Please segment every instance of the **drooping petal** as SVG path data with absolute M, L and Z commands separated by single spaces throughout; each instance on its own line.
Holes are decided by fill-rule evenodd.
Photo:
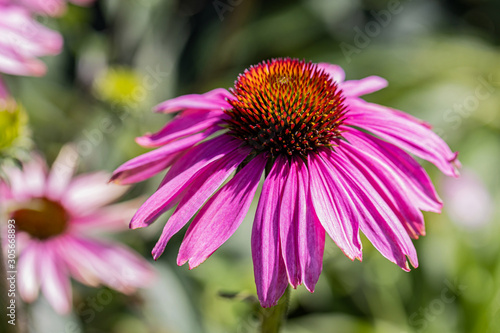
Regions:
M 138 200 L 132 200 L 117 204 L 107 206 L 85 214 L 81 211 L 82 215 L 77 216 L 72 218 L 70 228 L 78 233 L 83 232 L 87 233 L 90 232 L 95 232 L 100 233 L 113 231 L 115 232 L 123 230 L 128 228 L 128 225 L 131 219 L 142 202 L 142 198 Z
M 66 0 L 18 0 L 18 2 L 31 11 L 45 16 L 59 16 L 63 14 L 66 10 Z
M 325 149 L 321 154 L 325 161 L 331 164 L 331 171 L 337 175 L 337 180 L 345 189 L 347 194 L 346 198 L 352 200 L 361 230 L 378 250 L 388 259 L 397 264 L 404 270 L 409 271 L 410 269 L 406 257 L 408 256 L 412 265 L 417 268 L 418 262 L 415 249 L 409 236 L 392 211 L 373 188 L 363 181 L 363 177 L 358 170 L 352 167 L 349 161 L 340 155 Z
M 344 124 L 360 127 L 369 131 L 417 156 L 429 161 L 437 166 L 445 175 L 458 177 L 458 173 L 457 169 L 460 165 L 457 159 L 457 153 L 453 153 L 445 142 L 436 134 L 427 127 L 419 123 L 411 121 L 408 117 L 401 116 L 396 112 L 376 112 L 382 107 L 378 105 L 367 103 L 363 101 L 351 99 L 349 102 L 349 110 Z
M 133 292 L 136 288 L 148 286 L 154 277 L 154 271 L 150 264 L 140 256 L 129 249 L 117 243 L 107 243 L 88 240 L 86 246 L 92 251 L 94 255 L 102 257 L 102 266 L 106 265 L 109 275 L 109 265 L 114 271 L 114 276 L 105 280 L 107 285 L 112 288 L 125 293 Z
M 408 233 L 414 238 L 425 234 L 425 229 L 423 216 L 419 209 L 412 201 L 412 196 L 407 194 L 408 189 L 405 185 L 404 181 L 399 177 L 397 173 L 393 172 L 389 166 L 367 154 L 362 150 L 340 140 L 335 152 L 344 154 L 350 161 L 353 167 L 356 167 L 365 178 L 367 183 L 371 185 L 375 191 L 379 193 L 382 198 L 398 217 Z
M 340 84 L 344 81 L 345 77 L 345 73 L 343 69 L 340 66 L 328 63 L 318 63 L 317 66 L 321 69 L 322 69 L 332 77 L 333 81 L 334 81 L 338 84 Z
M 180 230 L 196 213 L 201 207 L 213 194 L 248 155 L 251 149 L 247 148 L 240 148 L 225 156 L 219 160 L 209 165 L 198 174 L 192 182 L 191 186 L 186 189 L 186 193 L 183 193 L 183 197 L 175 211 L 166 223 L 159 240 L 152 251 L 153 257 L 156 261 L 163 252 L 170 238 Z
M 210 128 L 220 122 L 221 118 L 224 114 L 222 111 L 216 111 L 208 113 L 206 112 L 195 110 L 197 111 L 186 115 L 183 113 L 172 120 L 162 129 L 158 132 L 153 134 L 147 134 L 141 137 L 136 138 L 137 143 L 145 147 L 158 147 L 166 144 L 170 142 L 181 138 Z
M 408 154 L 394 145 L 355 129 L 349 128 L 344 131 L 343 135 L 352 145 L 357 147 L 366 154 L 370 155 L 370 159 L 374 159 L 383 164 L 387 164 L 393 172 L 397 174 L 400 180 L 404 181 L 407 195 L 411 196 L 412 200 L 417 207 L 422 210 L 440 213 L 441 211 L 442 203 L 429 177 L 423 168 Z
M 68 0 L 71 2 L 77 5 L 82 6 L 87 6 L 93 3 L 96 0 Z
M 166 101 L 155 107 L 155 111 L 158 112 L 169 113 L 179 111 L 185 109 L 216 110 L 229 109 L 232 107 L 226 102 L 226 98 L 235 98 L 226 89 L 218 88 L 203 94 L 192 94 L 180 96 Z
M 16 0 L 15 2 L 21 5 L 26 8 L 30 11 L 40 15 L 47 16 L 59 16 L 65 13 L 67 8 L 66 0 Z M 80 6 L 88 6 L 96 0 L 70 0 L 70 2 Z
M 13 195 L 11 190 L 10 188 L 4 180 L 0 178 L 0 198 L 1 202 L 6 202 L 13 199 Z
M 39 264 L 41 284 L 41 288 L 44 295 L 53 308 L 60 314 L 66 314 L 70 312 L 72 305 L 72 297 L 71 286 L 66 265 L 61 264 L 61 260 L 54 248 L 56 246 L 57 240 L 49 242 L 40 243 L 39 249 L 43 254 L 40 259 L 41 261 Z
M 5 184 L 7 190 L 3 194 L 8 195 L 9 199 L 12 199 L 21 201 L 30 198 L 30 193 L 26 192 L 24 184 L 25 183 L 24 176 L 21 170 L 15 167 L 7 166 L 2 169 L 6 176 L 8 180 L 8 184 Z
M 58 54 L 61 50 L 63 42 L 61 35 L 39 23 L 26 11 L 21 6 L 1 6 L 0 11 L 2 15 L 2 20 L 0 23 L 0 45 L 2 49 L 10 49 L 19 54 L 29 57 L 33 57 Z
M 114 201 L 123 195 L 128 190 L 128 186 L 119 186 L 115 184 L 109 184 L 108 181 L 110 177 L 108 173 L 104 172 L 95 172 L 97 173 L 87 174 L 75 177 L 70 183 L 66 195 L 61 200 L 67 207 L 71 207 L 72 214 L 78 214 L 89 213 Z
M 44 160 L 37 154 L 33 154 L 31 160 L 27 163 L 23 165 L 23 171 L 16 167 L 10 166 L 3 167 L 3 171 L 7 177 L 8 183 L 5 188 L 7 196 L 11 199 L 19 201 L 29 200 L 33 197 L 39 197 L 44 195 L 46 185 L 47 171 L 47 167 Z
M 73 235 L 69 236 L 61 237 L 59 241 L 60 245 L 60 251 L 63 251 L 64 255 L 62 258 L 68 268 L 69 272 L 73 278 L 82 283 L 92 287 L 97 287 L 100 285 L 105 283 L 103 276 L 108 276 L 104 273 L 106 269 L 109 271 L 108 275 L 114 274 L 109 265 L 102 265 L 102 258 L 94 257 L 92 253 L 80 242 L 80 238 Z
M 299 218 L 298 187 L 298 164 L 301 158 L 292 158 L 289 171 L 285 180 L 280 210 L 279 224 L 281 248 L 286 269 L 289 283 L 295 288 L 302 283 L 302 273 L 300 265 L 299 250 L 299 243 L 300 241 L 298 231 Z
M 352 80 L 346 81 L 341 84 L 341 88 L 343 92 L 344 96 L 355 97 L 367 94 L 369 94 L 387 87 L 388 83 L 387 80 L 378 76 L 371 76 L 358 80 Z
M 110 242 L 104 242 L 74 236 L 66 238 L 60 249 L 65 251 L 61 258 L 68 266 L 72 275 L 81 282 L 94 286 L 103 284 L 124 293 L 128 293 L 133 292 L 136 288 L 147 286 L 154 277 L 154 272 L 151 266 L 141 257 L 119 244 Z
M 206 166 L 237 149 L 240 144 L 240 140 L 236 140 L 226 135 L 222 135 L 208 141 L 203 142 L 192 149 L 184 156 L 183 160 L 190 161 L 190 165 L 185 165 L 184 169 L 157 190 L 139 209 L 134 216 L 130 224 L 130 228 L 137 228 L 149 226 L 158 216 L 174 206 L 177 198 L 192 181 L 195 175 Z
M 248 211 L 267 161 L 267 157 L 263 154 L 259 154 L 252 160 L 240 171 L 219 191 L 208 201 L 198 214 L 190 226 L 181 245 L 177 261 L 178 265 L 182 265 L 189 261 L 189 268 L 191 269 L 201 264 L 231 236 L 239 226 Z
M 10 95 L 6 86 L 1 77 L 0 78 L 0 108 L 2 108 L 5 102 L 9 97 Z
M 24 190 L 29 196 L 34 197 L 39 197 L 43 196 L 46 184 L 47 174 L 47 166 L 45 162 L 41 156 L 37 154 L 34 154 L 29 162 L 24 164 L 22 174 L 23 172 L 24 185 L 23 183 Z
M 21 298 L 26 302 L 33 302 L 38 296 L 40 281 L 39 264 L 40 260 L 39 255 L 44 255 L 40 252 L 37 241 L 32 241 L 24 248 L 18 260 L 18 270 L 17 283 Z
M 187 149 L 207 138 L 216 131 L 213 129 L 184 138 L 183 138 L 159 148 L 139 156 L 125 163 L 114 171 L 110 181 L 121 184 L 131 184 L 137 182 L 139 182 L 151 177 L 164 170 L 174 162 L 177 156 Z
M 1 72 L 13 75 L 28 76 L 41 76 L 45 75 L 46 71 L 46 65 L 41 61 L 37 59 L 29 58 L 12 51 L 14 50 L 6 50 L 0 48 L 0 72 Z
M 309 175 L 306 164 L 300 159 L 298 162 L 297 175 L 298 187 L 297 192 L 298 224 L 299 254 L 302 280 L 306 288 L 311 292 L 313 292 L 322 270 L 322 265 L 325 241 L 325 231 L 316 215 L 311 201 L 310 190 Z
M 353 260 L 356 258 L 362 260 L 362 247 L 359 234 L 359 217 L 353 206 L 352 201 L 348 200 L 348 192 L 338 183 L 336 174 L 332 172 L 331 168 L 322 158 L 310 153 L 308 163 L 310 174 L 310 190 L 311 198 L 314 209 L 321 224 L 328 234 L 346 256 Z
M 45 194 L 49 199 L 57 200 L 65 194 L 74 173 L 79 157 L 75 147 L 69 144 L 64 146 L 63 146 L 52 166 L 48 177 Z
M 25 75 L 40 76 L 46 73 L 46 67 L 44 63 L 35 58 L 39 56 L 56 54 L 60 52 L 63 43 L 61 35 L 45 27 L 32 18 L 29 12 L 20 6 L 8 5 L 0 5 L 0 14 L 2 18 L 0 25 L 0 72 L 16 75 Z
M 385 116 L 390 117 L 394 116 L 405 119 L 411 122 L 416 123 L 428 129 L 432 129 L 432 126 L 427 122 L 423 120 L 401 111 L 373 103 L 369 103 L 357 97 L 347 97 L 345 102 L 350 105 L 353 104 L 353 105 L 362 104 L 366 109 L 379 115 L 383 117 Z
M 323 155 L 323 158 L 332 165 L 332 171 L 337 174 L 339 182 L 343 183 L 350 197 L 353 201 L 361 217 L 359 224 L 361 230 L 377 249 L 388 259 L 395 263 L 404 270 L 409 271 L 410 269 L 406 257 L 407 255 L 413 267 L 418 267 L 417 253 L 409 236 L 392 211 L 368 183 L 363 181 L 363 177 L 358 170 L 352 167 L 348 160 L 339 155 L 327 150 Z
M 279 299 L 283 294 L 288 284 L 285 265 L 283 259 L 280 245 L 279 216 L 284 183 L 289 171 L 289 166 L 286 158 L 280 156 L 276 160 L 269 174 L 264 183 L 259 201 L 253 226 L 251 242 L 255 281 L 259 300 L 263 307 L 270 307 L 276 305 Z

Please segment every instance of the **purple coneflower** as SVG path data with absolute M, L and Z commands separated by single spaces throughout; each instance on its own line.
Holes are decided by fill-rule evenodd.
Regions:
M 40 288 L 49 302 L 58 313 L 68 313 L 71 309 L 71 294 L 70 276 L 84 284 L 95 287 L 102 284 L 125 293 L 133 292 L 137 287 L 147 286 L 153 276 L 153 272 L 149 264 L 141 257 L 128 248 L 112 241 L 96 239 L 92 234 L 97 230 L 101 232 L 115 232 L 126 228 L 126 223 L 134 213 L 136 207 L 128 202 L 107 206 L 124 193 L 125 187 L 106 185 L 109 175 L 104 173 L 85 174 L 72 178 L 72 171 L 76 153 L 69 148 L 64 148 L 49 173 L 44 161 L 37 155 L 21 169 L 5 167 L 8 183 L 0 179 L 0 203 L 9 220 L 15 220 L 15 241 L 7 237 L 8 232 L 2 231 L 5 253 L 14 242 L 19 257 L 17 263 L 17 282 L 21 298 L 27 302 L 33 302 L 37 297 Z
M 168 113 L 181 112 L 159 132 L 137 138 L 138 143 L 147 147 L 160 147 L 123 164 L 114 173 L 112 180 L 124 184 L 141 181 L 170 167 L 160 187 L 141 207 L 131 220 L 131 228 L 147 227 L 166 211 L 177 205 L 152 253 L 155 260 L 161 255 L 169 239 L 194 217 L 181 245 L 177 261 L 179 265 L 189 262 L 189 268 L 194 268 L 203 262 L 233 234 L 247 213 L 264 171 L 266 175 L 256 212 L 251 239 L 256 286 L 259 299 L 264 307 L 274 306 L 289 284 L 294 288 L 303 283 L 312 293 L 321 271 L 326 232 L 350 260 L 362 259 L 361 231 L 385 257 L 407 271 L 418 264 L 416 252 L 411 240 L 425 233 L 421 210 L 440 212 L 442 204 L 427 174 L 408 152 L 433 163 L 446 175 L 457 176 L 458 156 L 431 130 L 429 125 L 400 111 L 363 101 L 359 96 L 384 88 L 388 83 L 384 78 L 372 76 L 359 80 L 344 81 L 344 72 L 339 66 L 323 63 L 317 64 L 291 59 L 273 59 L 251 67 L 239 76 L 232 90 L 216 89 L 201 95 L 185 95 L 164 102 L 157 107 L 157 111 Z

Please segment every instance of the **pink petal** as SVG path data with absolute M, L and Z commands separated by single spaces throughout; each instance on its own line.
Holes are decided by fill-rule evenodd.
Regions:
M 125 163 L 114 171 L 110 181 L 120 184 L 129 184 L 142 181 L 153 176 L 162 171 L 172 164 L 179 155 L 189 148 L 207 138 L 217 130 L 213 129 L 184 138 L 170 143 L 162 147 L 141 155 Z
M 338 84 L 340 84 L 344 81 L 345 77 L 345 73 L 343 69 L 340 66 L 332 64 L 326 63 L 318 63 L 318 68 L 322 69 L 323 70 L 331 76 L 333 80 L 334 81 Z
M 8 183 L 8 194 L 10 198 L 19 201 L 30 199 L 32 196 L 30 192 L 26 190 L 26 186 L 25 185 L 26 181 L 24 173 L 19 168 L 15 167 L 4 167 L 3 171 L 6 175 Z
M 355 97 L 362 95 L 369 94 L 387 87 L 388 83 L 386 79 L 376 76 L 371 76 L 358 80 L 352 80 L 341 83 L 341 88 L 343 92 L 344 96 Z
M 183 197 L 175 211 L 166 223 L 161 236 L 154 248 L 152 252 L 155 260 L 162 254 L 170 238 L 180 230 L 196 213 L 200 208 L 213 194 L 248 155 L 250 151 L 249 147 L 245 149 L 240 148 L 225 156 L 219 160 L 211 164 L 201 171 L 195 178 L 190 185 L 182 195 Z
M 235 140 L 226 135 L 222 135 L 208 141 L 203 142 L 192 149 L 182 158 L 191 162 L 189 165 L 185 165 L 184 169 L 157 190 L 139 209 L 134 216 L 130 224 L 130 228 L 137 228 L 149 226 L 153 221 L 167 210 L 173 207 L 177 202 L 175 201 L 185 188 L 190 185 L 196 174 L 206 166 L 237 149 L 240 144 L 240 140 Z
M 168 113 L 179 111 L 185 109 L 215 110 L 230 109 L 231 107 L 229 103 L 227 103 L 226 99 L 234 98 L 233 95 L 226 90 L 221 88 L 217 88 L 204 94 L 192 94 L 180 96 L 166 101 L 155 107 L 155 111 L 159 112 Z
M 18 0 L 22 5 L 29 9 L 29 10 L 45 16 L 59 16 L 63 14 L 66 10 L 66 4 L 64 0 Z
M 417 156 L 429 161 L 434 164 L 444 173 L 449 176 L 459 176 L 456 168 L 460 166 L 457 157 L 457 153 L 453 153 L 444 141 L 427 127 L 417 122 L 412 121 L 406 117 L 402 117 L 399 113 L 393 112 L 377 112 L 376 110 L 383 107 L 359 100 L 357 101 L 351 99 L 349 102 L 349 111 L 345 123 L 351 125 L 360 127 L 369 131 Z
M 37 245 L 37 241 L 32 241 L 24 248 L 18 260 L 17 278 L 18 280 L 17 284 L 18 286 L 21 298 L 26 302 L 33 302 L 38 296 L 40 282 L 39 263 L 40 261 L 39 254 L 42 254 Z
M 137 143 L 145 147 L 158 147 L 166 144 L 170 142 L 181 138 L 207 129 L 221 122 L 221 117 L 225 114 L 221 111 L 208 112 L 198 111 L 187 114 L 188 115 L 183 114 L 176 117 L 166 125 L 163 129 L 156 133 L 152 134 L 148 134 L 144 136 L 136 138 Z
M 5 202 L 14 199 L 13 196 L 12 192 L 10 188 L 4 180 L 0 178 L 0 201 L 3 202 Z
M 59 239 L 60 246 L 59 250 L 64 254 L 62 258 L 66 265 L 71 276 L 83 284 L 93 287 L 97 287 L 106 279 L 102 276 L 112 275 L 114 271 L 110 271 L 111 267 L 106 264 L 101 264 L 102 260 L 100 256 L 95 256 L 80 241 L 80 239 L 72 235 L 68 235 Z M 107 275 L 105 271 L 109 272 Z
M 348 161 L 340 155 L 327 150 L 321 153 L 327 163 L 331 163 L 331 171 L 337 175 L 338 182 L 345 188 L 357 214 L 359 224 L 362 231 L 372 243 L 386 258 L 395 263 L 404 270 L 409 271 L 410 268 L 407 262 L 406 256 L 408 256 L 412 265 L 417 268 L 418 262 L 415 249 L 408 235 L 392 211 L 385 203 L 377 192 L 363 180 L 362 176 L 357 169 L 353 168 L 349 161 Z
M 314 211 L 310 196 L 309 175 L 306 164 L 299 158 L 297 170 L 298 181 L 297 198 L 298 227 L 299 253 L 302 280 L 306 288 L 311 292 L 313 292 L 322 270 L 322 265 L 325 241 L 325 231 Z
M 43 196 L 46 184 L 47 172 L 47 166 L 44 160 L 40 155 L 36 154 L 32 154 L 32 158 L 29 162 L 24 164 L 22 174 L 23 172 L 24 185 L 23 183 L 24 191 L 33 197 L 39 197 Z
M 70 312 L 72 307 L 72 301 L 71 286 L 66 265 L 61 264 L 61 260 L 55 251 L 56 241 L 52 241 L 50 242 L 40 243 L 40 251 L 44 254 L 39 264 L 40 271 L 41 287 L 43 294 L 54 309 L 61 314 L 66 314 Z
M 107 244 L 93 241 L 93 248 L 94 254 L 102 257 L 103 265 L 107 265 L 109 270 L 110 265 L 116 274 L 111 278 L 107 279 L 106 284 L 112 288 L 125 293 L 129 293 L 135 291 L 136 288 L 149 286 L 155 275 L 152 266 L 143 258 L 131 250 L 117 243 L 107 243 Z
M 31 155 L 31 160 L 23 165 L 23 169 L 22 170 L 16 167 L 4 166 L 3 171 L 7 177 L 7 181 L 9 185 L 5 187 L 5 194 L 11 199 L 18 201 L 30 200 L 33 197 L 38 197 L 43 196 L 46 187 L 47 167 L 44 160 L 36 153 Z
M 381 163 L 389 166 L 393 173 L 397 174 L 398 178 L 405 183 L 406 192 L 417 207 L 422 210 L 441 213 L 442 204 L 429 177 L 423 168 L 409 155 L 401 149 L 389 143 L 355 129 L 347 128 L 343 131 L 343 136 L 352 144 L 369 155 L 371 159 L 377 160 Z
M 70 144 L 63 146 L 51 168 L 50 175 L 49 173 L 46 189 L 46 196 L 54 200 L 60 199 L 66 192 L 72 178 L 78 162 L 79 156 L 74 146 Z
M 418 238 L 419 235 L 425 235 L 425 229 L 423 216 L 416 206 L 412 203 L 411 198 L 408 194 L 408 189 L 405 185 L 405 183 L 388 165 L 366 153 L 358 148 L 342 141 L 341 140 L 336 148 L 336 153 L 341 153 L 349 159 L 353 166 L 359 170 L 369 184 L 380 194 L 382 198 L 397 216 L 408 233 L 414 238 Z
M 487 227 L 491 223 L 495 221 L 492 217 L 496 210 L 495 197 L 488 189 L 488 187 L 481 178 L 488 176 L 485 174 L 481 175 L 468 168 L 464 168 L 459 178 L 457 179 L 445 177 L 442 181 L 442 186 L 446 210 L 452 222 L 460 226 L 465 227 L 472 231 Z
M 2 20 L 0 23 L 0 47 L 5 50 L 9 49 L 16 53 L 30 58 L 40 56 L 58 54 L 61 50 L 63 43 L 62 36 L 58 33 L 49 29 L 32 18 L 30 14 L 22 8 L 18 6 L 10 6 L 6 7 L 0 7 L 0 12 L 2 16 Z
M 279 299 L 283 294 L 288 284 L 285 265 L 282 256 L 279 236 L 280 232 L 279 216 L 284 182 L 289 172 L 289 166 L 285 157 L 278 157 L 264 183 L 259 201 L 253 226 L 251 243 L 252 245 L 252 255 L 254 267 L 254 272 L 258 298 L 263 307 L 270 307 L 276 305 Z
M 97 172 L 95 173 L 83 175 L 73 178 L 69 186 L 66 195 L 62 198 L 62 202 L 71 209 L 72 213 L 80 215 L 80 214 L 89 213 L 100 207 L 103 207 L 121 197 L 128 189 L 128 187 L 108 183 L 109 178 L 109 174 L 105 172 Z
M 429 129 L 433 128 L 429 123 L 423 120 L 401 111 L 373 103 L 369 103 L 360 98 L 354 97 L 348 97 L 345 102 L 350 105 L 351 104 L 357 105 L 360 104 L 368 110 L 377 114 L 380 116 L 386 116 L 388 117 L 395 116 L 399 118 L 403 118 L 407 120 L 418 124 Z
M 46 65 L 42 62 L 40 60 L 29 58 L 13 51 L 14 50 L 2 50 L 0 46 L 0 72 L 13 75 L 28 76 L 41 76 L 45 75 L 46 71 Z
M 96 0 L 71 0 L 69 1 L 77 5 L 82 6 L 88 6 L 94 2 Z
M 353 260 L 356 258 L 362 260 L 362 247 L 359 234 L 359 229 L 358 214 L 354 210 L 353 204 L 344 198 L 348 198 L 348 191 L 337 181 L 337 175 L 331 170 L 331 166 L 314 154 L 310 154 L 308 162 L 309 167 L 311 184 L 310 189 L 311 198 L 314 209 L 321 224 L 328 234 L 346 256 Z
M 126 294 L 132 292 L 137 288 L 147 286 L 155 276 L 151 266 L 141 257 L 122 245 L 110 242 L 105 243 L 100 241 L 93 240 L 76 237 L 66 237 L 64 245 L 65 254 L 61 256 L 70 269 L 72 275 L 83 283 L 93 286 L 97 286 L 101 283 Z
M 298 171 L 300 158 L 294 158 L 291 162 L 289 172 L 285 179 L 279 217 L 281 249 L 287 273 L 289 283 L 295 288 L 302 283 L 302 279 L 299 254 L 299 238 L 298 229 L 299 219 L 303 216 L 299 216 L 298 189 Z
M 139 200 L 132 200 L 121 203 L 107 206 L 99 209 L 93 212 L 82 215 L 72 218 L 71 223 L 71 230 L 74 230 L 76 233 L 96 231 L 99 233 L 113 231 L 117 232 L 128 228 L 128 224 L 135 213 L 140 204 Z
M 1 77 L 0 78 L 0 108 L 3 108 L 3 104 L 10 96 L 6 86 Z
M 177 262 L 179 266 L 189 261 L 189 268 L 191 269 L 199 265 L 203 262 L 229 238 L 239 226 L 246 214 L 252 201 L 263 171 L 267 162 L 267 157 L 260 153 L 232 178 L 227 184 L 210 199 L 200 211 L 188 229 L 180 248 Z
M 29 75 L 40 76 L 46 73 L 46 66 L 36 58 L 37 56 L 50 55 L 59 53 L 62 47 L 62 38 L 60 34 L 45 27 L 32 18 L 30 14 L 21 7 L 12 5 L 8 6 L 0 6 L 0 15 L 2 19 L 0 23 L 0 71 L 6 73 L 16 75 Z

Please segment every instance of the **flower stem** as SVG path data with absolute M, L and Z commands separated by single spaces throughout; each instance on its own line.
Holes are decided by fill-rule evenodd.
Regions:
M 279 300 L 276 306 L 269 308 L 262 308 L 261 315 L 262 324 L 261 325 L 261 333 L 278 333 L 285 318 L 288 309 L 290 296 L 290 289 L 288 286 L 284 294 Z

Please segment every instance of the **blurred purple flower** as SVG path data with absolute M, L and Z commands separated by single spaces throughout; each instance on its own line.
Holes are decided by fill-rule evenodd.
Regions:
M 16 245 L 19 257 L 18 262 L 18 286 L 21 298 L 27 302 L 31 302 L 38 298 L 39 288 L 57 312 L 66 313 L 70 311 L 72 306 L 72 298 L 70 276 L 84 284 L 94 287 L 103 284 L 124 293 L 132 292 L 138 287 L 147 286 L 153 276 L 152 268 L 144 259 L 126 247 L 115 242 L 98 240 L 91 233 L 123 230 L 137 206 L 128 202 L 111 205 L 107 205 L 125 192 L 125 187 L 111 186 L 106 183 L 110 176 L 105 173 L 88 174 L 72 177 L 77 155 L 68 145 L 60 153 L 50 172 L 41 157 L 34 155 L 32 160 L 24 165 L 22 170 L 14 167 L 6 168 L 7 181 L 0 180 L 0 201 L 8 219 L 15 219 L 16 237 Z M 4 231 L 3 243 L 6 251 L 9 242 Z
M 27 10 L 21 7 L 0 2 L 0 72 L 15 75 L 40 76 L 44 75 L 46 71 L 46 67 L 44 63 L 37 59 L 37 57 L 58 54 L 62 47 L 63 42 L 62 38 L 58 33 L 47 28 L 36 21 Z
M 161 255 L 169 239 L 195 216 L 181 245 L 177 261 L 179 265 L 189 262 L 189 267 L 194 268 L 203 262 L 229 238 L 239 226 L 248 211 L 264 170 L 266 175 L 253 226 L 252 247 L 255 277 L 259 299 L 264 307 L 274 306 L 289 283 L 294 287 L 302 283 L 312 292 L 321 272 L 326 232 L 351 260 L 363 258 L 359 229 L 384 256 L 405 270 L 410 270 L 407 258 L 415 268 L 418 264 L 416 252 L 410 237 L 417 238 L 425 233 L 421 210 L 439 212 L 442 205 L 426 172 L 407 152 L 432 162 L 446 175 L 457 176 L 458 157 L 424 122 L 397 110 L 366 102 L 358 97 L 384 88 L 388 84 L 385 79 L 374 76 L 352 81 L 344 81 L 344 71 L 338 66 L 324 63 L 316 64 L 290 59 L 274 59 L 251 67 L 241 74 L 232 90 L 216 89 L 201 95 L 186 95 L 163 102 L 156 110 L 167 113 L 181 112 L 159 132 L 137 138 L 138 143 L 147 147 L 160 147 L 122 165 L 113 173 L 112 181 L 127 184 L 144 180 L 170 167 L 160 187 L 142 206 L 131 220 L 131 229 L 149 226 L 163 213 L 177 205 L 153 251 L 155 260 Z M 236 175 L 224 185 L 234 171 Z
M 5 85 L 1 77 L 0 78 L 0 110 L 3 106 L 1 103 L 5 103 L 5 101 L 9 98 L 9 94 Z
M 6 2 L 8 2 L 20 5 L 37 14 L 47 16 L 59 16 L 65 13 L 67 8 L 67 0 L 11 0 Z M 83 6 L 87 6 L 96 0 L 68 0 L 77 5 Z
M 457 179 L 448 178 L 443 180 L 443 199 L 447 207 L 446 211 L 453 221 L 462 226 L 472 228 L 479 228 L 485 225 L 490 219 L 492 215 L 494 207 L 492 198 L 485 185 L 475 172 L 469 169 L 464 169 L 461 173 L 461 177 Z

